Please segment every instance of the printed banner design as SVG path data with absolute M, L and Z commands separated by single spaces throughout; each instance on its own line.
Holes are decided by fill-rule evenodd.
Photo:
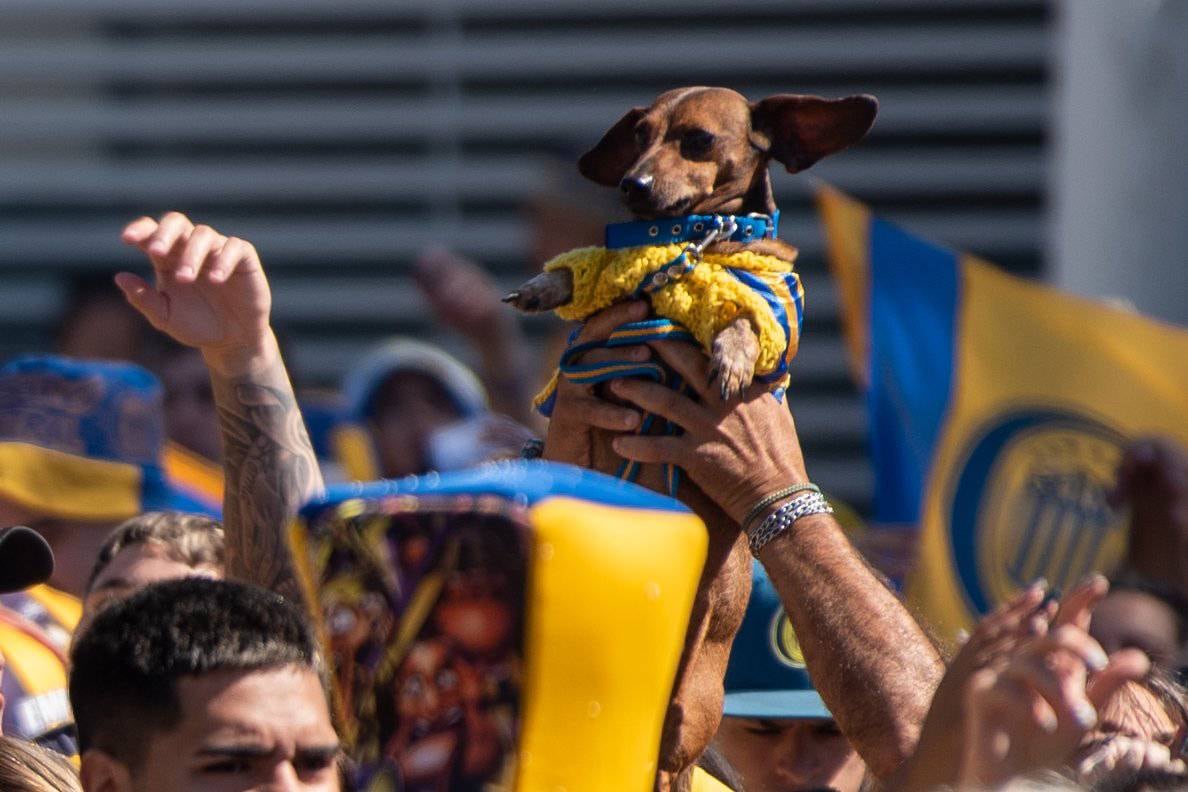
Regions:
M 331 488 L 326 497 L 306 506 L 291 532 L 296 557 L 333 671 L 339 717 L 352 766 L 352 787 L 373 792 L 434 792 L 441 790 L 500 792 L 563 788 L 574 792 L 653 789 L 662 728 L 707 547 L 705 525 L 679 502 L 591 471 L 539 461 L 500 462 L 467 471 Z
M 1065 591 L 1091 570 L 1111 572 L 1125 551 L 1127 517 L 1107 502 L 1124 446 L 1137 438 L 1159 434 L 1188 444 L 1188 331 L 1015 277 L 971 256 L 946 250 L 871 215 L 866 206 L 826 186 L 818 197 L 833 270 L 843 302 L 847 339 L 856 376 L 866 385 L 876 483 L 874 522 L 919 527 L 919 556 L 907 583 L 910 601 L 946 639 L 1038 577 Z

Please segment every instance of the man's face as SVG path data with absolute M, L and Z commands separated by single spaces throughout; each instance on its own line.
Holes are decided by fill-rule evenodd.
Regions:
M 832 789 L 841 792 L 858 792 L 865 773 L 865 765 L 832 720 L 760 720 L 724 717 L 715 738 L 715 743 L 727 760 L 741 776 L 744 788 L 751 792 L 789 792 L 793 790 L 815 790 Z
M 173 790 L 180 792 L 245 792 L 252 790 L 275 792 L 336 792 L 340 789 L 338 772 L 339 742 L 332 725 L 327 703 L 316 673 L 306 668 L 288 667 L 249 672 L 217 672 L 180 681 L 178 688 L 183 718 L 175 729 L 151 738 L 143 765 L 133 779 L 130 792 Z
M 212 566 L 193 567 L 170 558 L 164 547 L 158 542 L 146 542 L 125 548 L 116 555 L 96 578 L 84 601 L 84 618 L 91 616 L 102 606 L 128 595 L 152 583 L 192 576 L 223 578 L 222 570 Z

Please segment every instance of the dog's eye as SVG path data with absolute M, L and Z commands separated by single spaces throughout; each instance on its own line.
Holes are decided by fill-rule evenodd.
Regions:
M 687 158 L 696 158 L 705 156 L 710 152 L 715 140 L 714 135 L 704 130 L 694 129 L 683 133 L 681 140 L 681 154 Z

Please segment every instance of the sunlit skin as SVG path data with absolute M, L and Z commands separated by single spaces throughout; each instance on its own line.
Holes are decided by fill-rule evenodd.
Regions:
M 724 717 L 715 737 L 715 744 L 742 779 L 744 788 L 750 792 L 791 792 L 795 790 L 833 789 L 839 792 L 858 792 L 866 772 L 866 766 L 832 720 L 804 720 L 796 719 L 762 720 Z
M 96 613 L 99 608 L 152 583 L 190 576 L 223 578 L 222 569 L 205 565 L 193 567 L 170 558 L 165 547 L 157 542 L 146 542 L 125 548 L 115 555 L 98 576 L 84 600 L 84 619 Z
M 89 750 L 82 759 L 82 780 L 86 792 L 148 792 L 155 789 L 191 792 L 339 792 L 338 762 L 341 750 L 318 677 L 310 668 L 293 666 L 255 671 L 221 671 L 178 681 L 182 718 L 173 730 L 151 736 L 142 766 L 130 769 L 98 750 Z

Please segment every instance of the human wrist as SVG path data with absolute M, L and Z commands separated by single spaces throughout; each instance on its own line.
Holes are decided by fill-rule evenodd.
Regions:
M 274 332 L 270 328 L 252 343 L 213 347 L 202 347 L 200 351 L 207 366 L 213 376 L 226 379 L 254 375 L 274 365 L 280 358 L 279 348 Z
M 831 515 L 833 511 L 832 507 L 818 489 L 814 487 L 810 489 L 801 489 L 790 495 L 783 497 L 764 508 L 765 514 L 761 520 L 753 521 L 746 532 L 748 544 L 753 556 L 758 558 L 765 547 L 778 537 L 790 534 L 799 523 L 814 517 Z

